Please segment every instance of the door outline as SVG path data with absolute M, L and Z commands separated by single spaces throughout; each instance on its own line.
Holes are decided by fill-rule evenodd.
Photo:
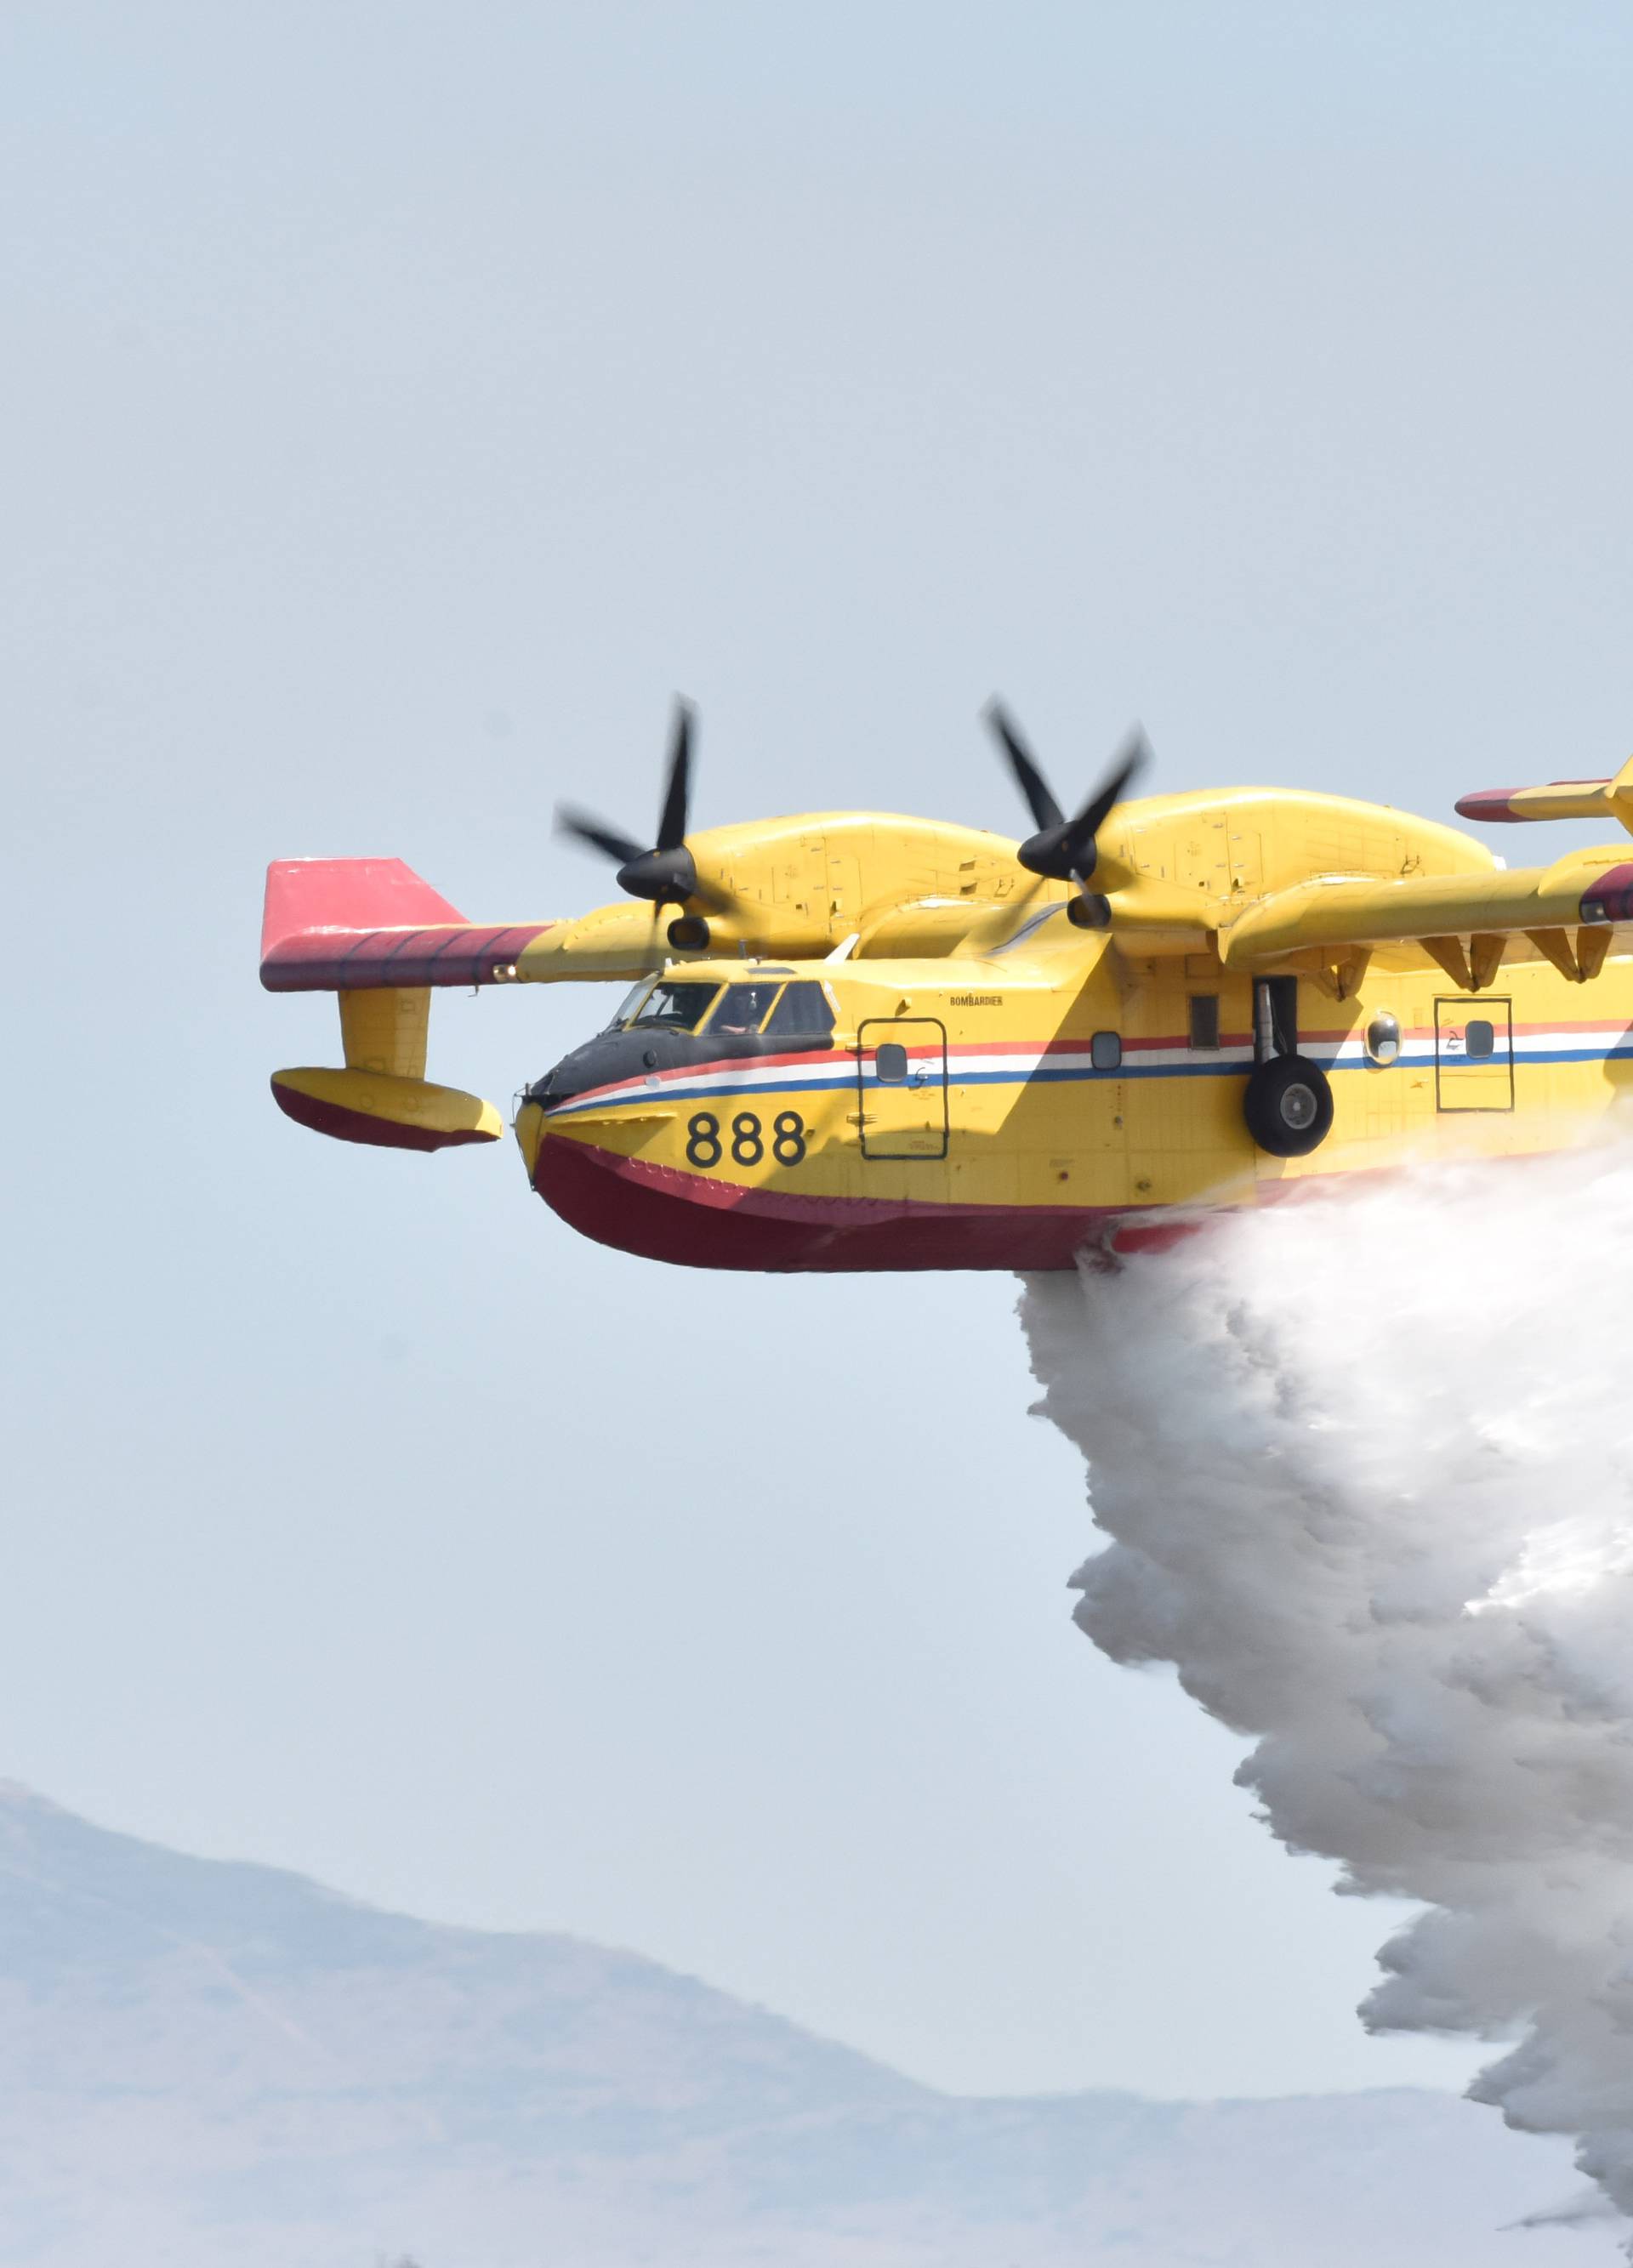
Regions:
M 950 1122 L 947 1070 L 947 1031 L 940 1019 L 926 1016 L 867 1018 L 859 1024 L 857 1034 L 857 1072 L 858 1118 L 861 1155 L 864 1160 L 904 1162 L 945 1160 L 949 1148 Z M 939 1079 L 942 1104 L 942 1118 L 939 1149 L 880 1148 L 870 1145 L 867 1123 L 869 1094 L 877 1091 L 876 1077 L 870 1088 L 866 1074 L 870 1046 L 866 1035 L 869 1028 L 885 1027 L 890 1035 L 907 1025 L 924 1027 L 927 1036 L 933 1032 L 940 1046 Z M 921 1080 L 911 1084 L 921 1086 L 929 1082 Z
M 1474 996 L 1436 996 L 1435 1004 L 1436 1111 L 1444 1114 L 1512 1111 L 1515 1106 L 1515 1090 L 1511 998 L 1481 994 Z M 1443 1018 L 1443 1010 L 1455 1011 L 1458 1023 L 1466 1026 L 1472 1016 L 1493 1022 L 1497 1044 L 1488 1065 L 1493 1071 L 1503 1069 L 1503 1057 L 1505 1052 L 1507 1077 L 1506 1100 L 1485 1101 L 1446 1101 L 1444 1072 L 1470 1069 L 1467 1057 L 1443 1048 L 1443 1025 L 1451 1025 L 1452 1017 Z

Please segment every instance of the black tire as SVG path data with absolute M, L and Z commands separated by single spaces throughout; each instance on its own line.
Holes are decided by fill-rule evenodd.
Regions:
M 1266 1152 L 1281 1157 L 1303 1156 L 1316 1149 L 1331 1129 L 1334 1117 L 1334 1099 L 1327 1076 L 1315 1062 L 1298 1055 L 1275 1056 L 1256 1067 L 1249 1079 L 1243 1098 L 1244 1116 L 1253 1140 Z

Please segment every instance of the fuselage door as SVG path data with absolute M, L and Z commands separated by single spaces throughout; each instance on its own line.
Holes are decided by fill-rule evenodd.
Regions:
M 861 1155 L 868 1160 L 941 1160 L 948 1153 L 947 1041 L 944 1025 L 935 1018 L 866 1019 L 858 1031 L 858 1085 Z
M 1514 1108 L 1511 1018 L 1511 1001 L 1482 994 L 1474 998 L 1437 998 L 1435 1004 L 1437 1108 L 1443 1113 L 1464 1111 L 1509 1111 Z

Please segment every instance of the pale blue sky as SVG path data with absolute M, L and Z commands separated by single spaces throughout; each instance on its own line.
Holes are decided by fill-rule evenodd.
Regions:
M 0 1645 L 5 1771 L 114 1824 L 209 1852 L 268 1858 L 425 1914 L 626 1941 L 957 2088 L 1270 2091 L 1453 2073 L 1461 2053 L 1365 2042 L 1351 2019 L 1381 1925 L 1268 1845 L 1229 1785 L 1230 1745 L 1164 1682 L 1109 1669 L 1071 1630 L 1064 1580 L 1091 1543 L 1075 1457 L 1035 1422 L 1008 1279 L 720 1279 L 651 1269 L 577 1241 L 528 1197 L 514 1151 L 388 1159 L 299 1134 L 266 1096 L 270 1068 L 338 1056 L 331 1002 L 266 998 L 254 983 L 262 866 L 274 854 L 400 854 L 475 918 L 581 910 L 605 885 L 549 831 L 558 793 L 644 824 L 675 688 L 701 703 L 699 821 L 852 802 L 1014 823 L 975 711 L 1001 685 L 1067 792 L 1140 714 L 1168 788 L 1248 777 L 1374 793 L 1444 815 L 1461 788 L 1615 766 L 1633 744 L 1629 20 L 1622 6 L 867 7 L 12 4 L 0 21 L 8 732 L 7 906 L 13 951 L 6 1390 L 14 1460 Z M 438 999 L 432 1073 L 504 1100 L 605 1012 L 606 993 Z

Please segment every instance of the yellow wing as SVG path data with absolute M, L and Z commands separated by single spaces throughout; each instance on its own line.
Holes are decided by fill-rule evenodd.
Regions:
M 1478 990 L 1493 981 L 1508 940 L 1525 936 L 1565 976 L 1579 982 L 1603 966 L 1615 924 L 1633 921 L 1633 868 L 1616 847 L 1577 850 L 1548 867 L 1460 874 L 1415 876 L 1393 881 L 1322 878 L 1277 892 L 1242 914 L 1220 937 L 1221 959 L 1228 968 L 1261 969 L 1318 954 L 1330 963 L 1382 946 L 1416 943 L 1464 989 Z

